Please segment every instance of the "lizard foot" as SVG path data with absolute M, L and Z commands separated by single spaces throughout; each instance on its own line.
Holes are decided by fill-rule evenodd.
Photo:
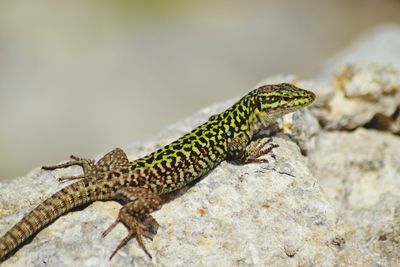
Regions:
M 105 155 L 96 163 L 94 160 L 82 158 L 72 155 L 70 156 L 71 160 L 65 163 L 49 166 L 43 166 L 42 169 L 45 170 L 53 170 L 62 168 L 66 168 L 72 166 L 81 166 L 83 170 L 83 174 L 82 175 L 62 177 L 58 179 L 61 182 L 72 180 L 87 178 L 97 178 L 97 174 L 106 172 L 112 170 L 121 166 L 129 162 L 127 157 L 121 148 L 116 148 Z
M 81 179 L 89 176 L 95 174 L 95 168 L 96 168 L 94 160 L 82 158 L 76 157 L 78 156 L 71 155 L 70 158 L 73 159 L 69 161 L 64 163 L 55 165 L 47 166 L 43 166 L 42 169 L 45 170 L 52 170 L 70 167 L 71 166 L 81 166 L 83 169 L 84 173 L 83 175 L 62 177 L 58 179 L 61 182 L 63 182 L 71 180 Z
M 272 151 L 275 147 L 276 148 L 280 146 L 277 144 L 271 144 L 267 147 L 264 146 L 272 142 L 272 141 L 271 137 L 267 139 L 258 139 L 254 142 L 249 145 L 246 149 L 247 151 L 246 150 L 247 155 L 246 160 L 247 163 L 268 163 L 268 159 L 261 159 L 260 157 L 267 154 L 271 153 L 271 157 L 275 158 L 275 156 Z
M 102 237 L 107 236 L 116 225 L 121 222 L 127 227 L 129 232 L 127 236 L 122 240 L 113 252 L 109 258 L 110 261 L 117 252 L 127 244 L 132 238 L 136 238 L 139 245 L 146 254 L 151 259 L 152 257 L 146 248 L 143 241 L 143 237 L 147 238 L 152 241 L 157 232 L 159 225 L 154 218 L 150 215 L 146 215 L 146 219 L 141 222 L 132 216 L 124 212 L 120 212 L 119 218 L 113 223 L 102 233 Z
M 157 232 L 159 225 L 157 222 L 149 213 L 158 210 L 161 206 L 161 200 L 158 195 L 157 195 L 150 190 L 145 188 L 135 187 L 127 187 L 125 188 L 121 188 L 117 193 L 117 198 L 127 203 L 120 210 L 117 220 L 113 223 L 103 232 L 102 236 L 104 237 L 109 234 L 112 229 L 119 223 L 123 223 L 128 229 L 128 234 L 120 243 L 110 256 L 110 259 L 133 238 L 135 238 L 142 249 L 151 259 L 152 257 L 146 248 L 143 241 L 143 237 L 152 240 Z

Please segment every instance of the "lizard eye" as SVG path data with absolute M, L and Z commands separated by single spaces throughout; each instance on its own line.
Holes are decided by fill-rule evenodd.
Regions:
M 261 96 L 260 95 L 259 100 L 261 103 L 266 103 L 269 99 L 269 97 L 265 96 Z

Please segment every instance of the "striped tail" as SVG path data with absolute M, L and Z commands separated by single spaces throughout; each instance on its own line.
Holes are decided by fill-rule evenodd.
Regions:
M 59 217 L 74 208 L 86 204 L 102 199 L 106 198 L 107 193 L 103 191 L 101 195 L 94 194 L 94 186 L 92 183 L 85 181 L 79 181 L 64 188 L 54 194 L 39 205 L 33 210 L 25 216 L 2 237 L 0 239 L 0 262 L 5 259 L 3 258 L 20 245 L 34 234 Z

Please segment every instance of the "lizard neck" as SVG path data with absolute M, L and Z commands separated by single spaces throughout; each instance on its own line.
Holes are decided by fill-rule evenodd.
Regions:
M 246 95 L 237 102 L 227 110 L 218 115 L 214 116 L 214 119 L 220 121 L 225 135 L 228 139 L 233 136 L 239 133 L 245 133 L 250 139 L 257 133 L 262 129 L 266 127 L 275 121 L 276 116 L 272 116 L 268 117 L 264 116 L 265 113 L 261 113 L 258 108 L 254 97 L 252 93 Z

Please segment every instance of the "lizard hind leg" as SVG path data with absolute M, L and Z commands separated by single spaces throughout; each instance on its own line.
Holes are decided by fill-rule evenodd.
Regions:
M 98 172 L 107 172 L 114 169 L 122 166 L 129 163 L 128 157 L 127 156 L 124 151 L 120 148 L 116 148 L 111 151 L 102 157 L 96 164 L 96 168 Z
M 115 222 L 110 225 L 103 233 L 102 236 L 104 237 L 109 234 L 114 227 L 119 223 L 123 223 L 128 229 L 128 235 L 123 239 L 110 256 L 110 261 L 113 256 L 133 238 L 135 238 L 142 249 L 151 259 L 152 257 L 146 248 L 143 241 L 143 237 L 147 238 L 152 240 L 156 233 L 159 225 L 153 217 L 148 214 L 161 208 L 161 200 L 158 195 L 157 195 L 150 190 L 145 188 L 133 187 L 120 188 L 116 197 L 128 203 L 120 209 L 118 217 Z
M 58 180 L 62 182 L 64 181 L 80 179 L 87 178 L 96 178 L 96 174 L 106 172 L 123 165 L 129 162 L 127 157 L 123 150 L 119 148 L 117 148 L 104 155 L 96 164 L 94 160 L 82 158 L 72 155 L 70 156 L 71 160 L 65 163 L 49 166 L 43 166 L 42 169 L 45 170 L 53 170 L 77 165 L 82 167 L 83 171 L 82 175 L 62 177 Z

